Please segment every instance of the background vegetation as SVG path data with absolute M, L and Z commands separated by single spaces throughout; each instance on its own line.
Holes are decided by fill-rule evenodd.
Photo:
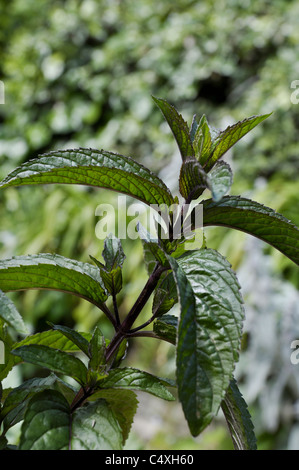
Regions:
M 130 155 L 161 175 L 174 192 L 177 186 L 179 154 L 163 118 L 151 99 L 151 95 L 167 99 L 191 122 L 193 114 L 205 114 L 214 126 L 222 128 L 247 116 L 274 111 L 273 115 L 225 156 L 236 173 L 232 193 L 246 195 L 279 211 L 299 225 L 298 139 L 299 107 L 291 102 L 291 83 L 299 78 L 299 4 L 294 0 L 259 0 L 196 1 L 186 0 L 155 2 L 151 0 L 42 0 L 38 1 L 0 0 L 0 79 L 5 83 L 5 105 L 0 105 L 0 179 L 20 163 L 47 151 L 62 148 L 95 147 Z M 241 389 L 250 406 L 261 448 L 299 448 L 299 368 L 290 362 L 291 341 L 299 338 L 299 271 L 283 256 L 242 234 L 211 229 L 206 232 L 209 245 L 228 257 L 240 279 L 246 304 L 247 317 L 242 355 L 237 370 Z M 0 257 L 5 258 L 14 255 L 43 252 L 53 252 L 84 261 L 91 255 L 100 257 L 103 242 L 96 237 L 96 206 L 103 202 L 116 203 L 116 196 L 108 192 L 71 187 L 11 188 L 0 194 Z M 230 448 L 229 438 L 221 417 L 199 439 L 190 438 L 179 407 L 153 399 L 151 406 L 143 407 L 144 397 L 140 396 L 140 407 L 128 448 L 168 449 Z M 32 291 L 12 296 L 32 332 L 48 329 L 47 321 L 73 326 L 82 331 L 89 331 L 100 320 L 103 331 L 109 335 L 109 328 L 100 312 L 85 302 L 63 294 Z M 169 346 L 145 339 L 133 342 L 127 360 L 130 365 L 140 366 L 160 375 L 173 373 L 173 349 Z M 124 249 L 128 259 L 124 271 L 126 286 L 121 294 L 121 313 L 127 310 L 144 284 L 141 243 L 124 240 Z M 7 379 L 7 384 L 18 383 L 35 372 L 28 366 Z

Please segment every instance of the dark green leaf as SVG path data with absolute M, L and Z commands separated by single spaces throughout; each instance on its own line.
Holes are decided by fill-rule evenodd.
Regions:
M 166 277 L 161 278 L 161 281 L 155 291 L 152 309 L 153 315 L 157 316 L 161 316 L 168 312 L 177 302 L 178 300 L 176 286 L 172 273 L 169 273 L 164 276 Z
M 176 249 L 170 255 L 175 258 L 179 258 L 186 254 L 187 252 L 207 247 L 206 238 L 204 234 L 203 229 L 198 226 L 198 230 L 191 232 L 191 227 L 192 213 L 186 222 L 186 231 L 190 231 L 193 235 L 192 237 L 184 238 L 177 245 Z M 200 206 L 195 206 L 198 208 Z
M 90 357 L 89 366 L 92 370 L 101 372 L 105 367 L 106 363 L 105 355 L 106 349 L 106 344 L 105 339 L 101 331 L 97 325 L 94 331 L 92 338 L 90 342 L 89 351 Z
M 69 446 L 70 413 L 69 404 L 60 392 L 52 390 L 46 390 L 35 394 L 29 403 L 26 411 L 21 431 L 20 443 L 19 450 L 68 450 Z
M 208 177 L 206 173 L 202 167 L 197 160 L 193 157 L 186 158 L 181 167 L 180 175 L 179 180 L 179 187 L 181 195 L 189 202 L 196 199 L 201 195 L 204 190 L 208 185 Z
M 97 400 L 102 398 L 106 400 L 112 410 L 120 425 L 122 430 L 123 440 L 123 445 L 128 438 L 135 414 L 137 410 L 138 402 L 136 395 L 133 391 L 129 390 L 114 390 L 110 389 L 106 390 L 105 389 L 97 391 L 87 400 L 92 401 Z
M 82 407 L 78 408 L 73 415 L 72 420 L 70 441 L 69 450 L 122 450 L 123 435 L 121 427 L 113 410 L 105 400 L 100 399 L 96 401 L 88 403 Z
M 229 335 L 233 338 L 233 343 L 236 350 L 234 354 L 236 361 L 238 358 L 238 350 L 242 333 L 242 329 L 244 317 L 244 306 L 239 283 L 235 274 L 231 267 L 230 263 L 219 253 L 212 249 L 201 249 L 203 250 L 190 251 L 183 257 L 177 260 L 191 284 L 196 297 L 200 297 L 201 294 L 210 293 L 217 299 L 223 301 L 224 311 L 226 304 L 229 306 L 231 318 L 226 319 L 225 325 L 231 324 Z
M 30 401 L 25 414 L 20 441 L 20 450 L 121 450 L 122 434 L 120 426 L 113 412 L 104 400 L 98 400 L 95 402 L 87 404 L 79 408 L 72 414 L 68 403 L 61 393 L 53 390 L 46 390 L 35 394 Z
M 164 315 L 163 317 L 156 320 L 155 321 L 153 325 L 153 331 L 161 338 L 166 340 L 171 343 L 175 345 L 176 343 L 178 324 L 178 318 L 172 315 Z
M 270 114 L 272 113 L 258 116 L 253 116 L 245 119 L 233 125 L 228 127 L 223 131 L 219 133 L 217 137 L 213 141 L 212 148 L 213 150 L 210 155 L 205 164 L 201 162 L 207 172 L 211 169 L 218 160 L 237 142 L 244 136 L 260 123 L 270 116 Z
M 60 331 L 50 329 L 27 337 L 18 343 L 14 343 L 14 348 L 22 346 L 34 344 L 46 346 L 56 349 L 62 350 L 66 352 L 74 352 L 80 350 L 79 346 L 71 340 Z M 80 334 L 88 343 L 91 338 L 91 333 L 85 333 L 81 332 Z
M 118 348 L 117 353 L 113 359 L 113 368 L 118 368 L 122 361 L 126 356 L 128 347 L 128 343 L 127 339 L 124 339 Z
M 125 259 L 125 255 L 123 251 L 121 243 L 119 239 L 110 234 L 105 240 L 104 245 L 104 249 L 102 254 L 105 261 L 105 265 L 98 261 L 98 260 L 91 256 L 90 257 L 100 269 L 101 277 L 105 287 L 110 294 L 115 295 L 121 291 L 122 287 L 122 266 Z
M 25 346 L 35 344 L 49 347 L 67 352 L 75 352 L 81 349 L 80 348 L 59 331 L 49 330 L 29 336 L 19 342 L 15 343 L 11 342 L 11 349 L 17 348 L 21 346 Z M 11 367 L 21 362 L 21 358 L 12 354 L 8 354 L 10 366 Z M 84 337 L 88 342 L 91 338 L 91 334 L 87 333 L 80 333 L 80 335 Z M 0 372 L 1 370 L 1 364 L 0 366 Z
M 4 403 L 1 415 L 4 419 L 3 424 L 5 432 L 9 428 L 17 423 L 23 419 L 29 400 L 33 394 L 48 388 L 55 383 L 57 379 L 54 374 L 44 378 L 36 378 L 30 379 L 26 381 L 19 386 L 13 389 L 8 395 Z
M 104 247 L 102 255 L 105 261 L 105 266 L 108 271 L 112 271 L 114 269 L 118 267 L 122 267 L 123 263 L 126 258 L 122 248 L 121 241 L 117 238 L 111 234 L 104 240 Z
M 36 289 L 57 290 L 73 294 L 85 299 L 94 304 L 99 306 L 107 299 L 107 295 L 102 285 L 102 281 L 98 269 L 90 264 L 71 260 L 58 255 L 46 254 L 40 254 L 38 255 L 33 255 L 14 257 L 10 259 L 0 261 L 0 288 L 5 292 L 32 289 Z
M 119 389 L 143 391 L 147 392 L 156 396 L 170 401 L 175 399 L 165 386 L 166 381 L 146 372 L 131 368 L 126 367 L 124 368 L 116 368 L 111 370 L 108 377 L 100 381 L 98 384 L 101 389 Z
M 222 409 L 225 416 L 234 445 L 236 450 L 257 450 L 256 439 L 254 432 L 254 428 L 247 405 L 236 383 L 235 379 L 232 379 L 228 388 L 224 399 L 222 403 Z
M 71 406 L 73 402 L 75 397 L 78 392 L 77 387 L 75 387 L 67 383 L 63 380 L 57 376 L 56 377 L 56 381 L 53 385 L 52 389 L 56 390 L 62 394 L 66 399 L 68 402 Z
M 87 369 L 81 360 L 62 351 L 36 344 L 18 347 L 12 351 L 12 354 L 21 357 L 23 361 L 31 363 L 41 367 L 44 367 L 53 371 L 72 377 L 82 385 L 86 383 L 87 377 Z
M 11 370 L 15 364 L 14 357 L 11 353 L 11 350 L 13 346 L 13 341 L 10 336 L 7 330 L 6 325 L 4 325 L 4 321 L 0 318 L 0 381 L 7 377 L 8 374 Z
M 28 334 L 28 331 L 21 316 L 17 310 L 13 302 L 0 290 L 0 317 L 9 325 L 13 328 L 19 333 L 23 335 Z
M 153 240 L 150 235 L 144 228 L 141 224 L 138 224 L 137 229 L 140 237 L 143 243 L 147 248 L 150 252 L 152 256 L 148 255 L 148 260 L 153 260 L 153 259 L 157 262 L 159 262 L 161 266 L 168 267 L 169 265 L 166 255 L 163 249 L 160 245 L 160 241 L 158 242 L 157 240 Z
M 198 124 L 196 119 L 196 115 L 194 115 L 192 121 L 190 129 L 190 138 L 192 145 L 193 143 L 197 128 L 198 128 Z
M 101 150 L 80 148 L 72 150 L 57 150 L 25 163 L 7 176 L 0 184 L 0 188 L 15 186 L 39 184 L 79 184 L 104 188 L 123 193 L 136 198 L 147 204 L 166 204 L 170 206 L 173 202 L 173 198 L 169 190 L 161 180 L 146 168 L 128 157 Z
M 176 260 L 168 257 L 176 280 L 181 311 L 178 330 L 177 349 L 177 380 L 179 397 L 191 432 L 194 436 L 199 434 L 211 421 L 218 411 L 226 390 L 238 356 L 242 331 L 242 325 L 244 314 L 242 300 L 239 291 L 239 285 L 229 263 L 217 252 L 206 249 L 187 253 L 183 258 Z
M 271 209 L 251 200 L 234 196 L 226 196 L 218 203 L 208 200 L 203 201 L 203 226 L 223 226 L 233 228 L 250 234 L 262 240 L 276 248 L 298 265 L 299 265 L 299 229 L 295 226 L 287 219 L 280 214 Z
M 204 165 L 207 160 L 209 156 L 211 151 L 212 139 L 210 129 L 205 115 L 203 115 L 198 126 L 194 137 L 193 146 L 195 154 L 196 159 L 198 160 L 201 165 Z
M 143 253 L 144 261 L 148 275 L 150 276 L 154 269 L 157 263 L 157 261 L 150 248 L 150 245 L 143 240 L 141 239 L 143 249 Z
M 119 266 L 115 268 L 110 271 L 106 269 L 106 267 L 95 258 L 90 255 L 90 258 L 93 260 L 100 270 L 101 278 L 105 287 L 105 288 L 109 294 L 115 295 L 121 291 L 122 287 L 122 271 L 120 266 Z
M 164 116 L 177 142 L 183 160 L 189 156 L 193 156 L 194 153 L 187 123 L 185 122 L 183 118 L 178 112 L 175 108 L 166 101 L 162 99 L 153 97 L 154 101 L 160 109 Z
M 88 356 L 89 356 L 89 343 L 87 339 L 79 333 L 76 331 L 68 327 L 59 325 L 55 325 L 51 324 L 52 327 L 54 331 L 58 331 L 73 343 L 82 351 Z
M 101 276 L 105 287 L 110 294 L 115 295 L 119 293 L 121 291 L 122 287 L 122 271 L 120 267 L 116 267 L 118 268 L 113 269 L 109 272 L 104 269 L 101 270 Z

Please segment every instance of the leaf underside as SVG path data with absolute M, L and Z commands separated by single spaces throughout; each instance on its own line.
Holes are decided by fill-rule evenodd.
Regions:
M 212 197 L 215 202 L 219 202 L 223 197 L 227 193 L 228 193 L 231 187 L 233 178 L 232 177 L 232 172 L 230 166 L 225 162 L 222 161 L 217 163 L 209 173 L 208 176 L 208 186 L 212 193 Z
M 229 386 L 221 406 L 226 419 L 233 442 L 236 450 L 256 450 L 257 448 L 256 438 L 254 432 L 254 428 L 248 408 L 237 385 L 236 380 L 232 379 Z

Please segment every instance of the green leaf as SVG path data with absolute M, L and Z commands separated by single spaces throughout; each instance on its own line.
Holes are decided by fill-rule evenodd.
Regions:
M 70 411 L 68 403 L 61 393 L 53 390 L 46 390 L 35 394 L 28 404 L 21 430 L 20 444 L 19 446 L 20 450 L 67 450 L 69 441 L 70 415 Z
M 181 308 L 177 340 L 177 373 L 178 393 L 192 435 L 196 436 L 209 424 L 218 411 L 228 385 L 235 363 L 238 359 L 244 314 L 242 299 L 240 295 L 238 282 L 228 262 L 218 253 L 213 250 L 206 249 L 187 253 L 183 258 L 176 260 L 169 257 L 177 285 L 179 301 Z
M 176 344 L 177 336 L 178 322 L 178 318 L 172 315 L 164 315 L 163 317 L 156 320 L 155 321 L 153 325 L 153 331 L 161 338 L 175 345 Z
M 201 165 L 204 165 L 210 155 L 212 142 L 212 138 L 209 125 L 205 115 L 203 115 L 197 128 L 196 132 L 194 136 L 193 145 L 194 150 L 196 159 L 198 160 Z
M 225 162 L 218 162 L 213 168 L 208 175 L 208 186 L 212 193 L 212 197 L 215 202 L 219 202 L 223 197 L 230 189 L 232 184 L 233 178 L 232 172 L 230 166 Z
M 106 289 L 109 294 L 114 295 L 115 295 L 121 291 L 122 287 L 122 271 L 120 266 L 117 267 L 111 270 L 112 271 L 107 270 L 105 266 L 96 259 L 90 255 L 90 258 L 93 260 L 100 270 L 101 276 L 101 278 Z
M 82 351 L 89 357 L 89 343 L 87 339 L 79 333 L 76 331 L 68 327 L 64 326 L 51 324 L 52 327 L 54 331 L 58 331 L 73 343 Z
M 56 382 L 57 378 L 54 374 L 52 374 L 45 378 L 35 378 L 27 380 L 19 386 L 15 388 L 10 392 L 5 400 L 1 413 L 1 417 L 4 418 L 3 424 L 5 432 L 11 427 L 23 419 L 28 403 L 33 394 L 48 388 Z
M 72 414 L 69 405 L 67 401 L 59 391 L 49 390 L 45 390 L 34 395 L 30 401 L 26 411 L 21 431 L 20 446 L 20 450 L 121 450 L 122 434 L 119 423 L 115 417 L 113 412 L 104 400 L 99 400 L 95 402 L 87 404 L 79 408 Z
M 110 294 L 115 295 L 119 293 L 121 291 L 122 287 L 122 271 L 120 267 L 116 268 L 109 272 L 104 269 L 101 270 L 101 276 L 105 287 Z
M 190 137 L 192 145 L 193 143 L 197 128 L 198 128 L 198 124 L 196 119 L 196 115 L 194 115 L 192 121 L 190 129 Z
M 185 121 L 175 108 L 166 101 L 162 99 L 153 97 L 154 101 L 160 109 L 164 116 L 176 140 L 183 160 L 185 160 L 186 157 L 195 155 L 194 153 L 187 123 Z
M 12 345 L 13 345 L 13 341 L 8 332 L 3 320 L 0 317 L 0 357 L 1 361 L 0 362 L 0 381 L 7 377 L 8 374 L 11 370 L 15 364 L 14 357 L 11 353 Z
M 179 189 L 182 196 L 189 202 L 196 199 L 201 195 L 204 190 L 208 185 L 208 177 L 206 173 L 202 167 L 197 160 L 193 157 L 186 158 L 181 167 L 179 181 Z
M 122 361 L 126 356 L 128 348 L 128 343 L 127 339 L 124 339 L 121 343 L 117 350 L 117 352 L 113 359 L 112 367 L 110 368 L 118 368 Z
M 147 248 L 151 254 L 151 255 L 147 254 L 148 260 L 153 260 L 153 259 L 157 262 L 159 262 L 161 266 L 168 267 L 169 265 L 165 252 L 160 245 L 160 241 L 154 240 L 151 237 L 149 233 L 145 230 L 143 226 L 139 223 L 137 226 L 137 229 L 140 237 L 143 243 Z
M 10 349 L 15 349 L 22 346 L 32 345 L 33 344 L 51 347 L 52 348 L 61 350 L 67 352 L 75 352 L 81 349 L 80 348 L 59 331 L 48 330 L 28 336 L 21 341 L 16 343 L 11 342 Z M 21 362 L 21 358 L 17 356 L 7 353 L 7 355 L 9 358 L 9 362 L 10 368 L 17 364 Z M 91 333 L 80 333 L 80 335 L 84 337 L 88 342 L 91 338 Z M 1 364 L 0 366 L 0 372 L 1 370 Z M 1 378 L 1 372 L 0 375 Z
M 17 186 L 39 184 L 78 184 L 106 188 L 132 196 L 147 204 L 166 204 L 170 206 L 173 202 L 173 198 L 168 188 L 158 177 L 146 168 L 128 157 L 101 150 L 80 148 L 73 150 L 57 150 L 25 163 L 11 173 L 0 183 L 0 189 L 12 186 Z
M 223 226 L 228 227 L 242 231 L 261 239 L 281 252 L 299 266 L 299 229 L 288 220 L 280 214 L 269 208 L 249 199 L 233 196 L 226 196 L 218 203 L 208 200 L 203 201 L 203 226 Z
M 73 415 L 72 422 L 70 444 L 70 450 L 121 450 L 122 448 L 123 435 L 122 430 L 115 414 L 109 405 L 105 400 L 101 399 L 94 402 L 88 403 L 82 407 L 78 408 Z
M 155 290 L 152 308 L 153 315 L 157 316 L 161 316 L 168 312 L 178 301 L 176 286 L 172 273 L 169 273 L 164 276 L 159 283 L 157 288 Z
M 235 335 L 234 345 L 237 350 L 240 346 L 240 342 L 242 334 L 244 315 L 244 304 L 240 289 L 240 286 L 235 273 L 232 269 L 230 263 L 219 253 L 215 250 L 211 249 L 200 249 L 202 250 L 191 251 L 187 252 L 183 257 L 177 260 L 180 266 L 183 270 L 191 284 L 196 297 L 200 297 L 202 292 L 202 294 L 211 293 L 216 299 L 220 299 L 224 305 L 227 304 L 231 310 L 230 314 L 231 318 L 226 320 L 225 324 L 228 325 L 231 321 L 230 336 Z M 238 359 L 238 351 L 234 351 L 234 355 L 236 360 Z
M 105 355 L 106 351 L 106 344 L 105 339 L 101 331 L 98 326 L 96 326 L 89 346 L 89 351 L 90 357 L 89 366 L 92 370 L 101 372 L 105 367 L 106 363 Z
M 218 162 L 208 175 L 195 158 L 187 158 L 183 163 L 181 167 L 179 185 L 181 195 L 189 202 L 198 198 L 203 192 L 207 188 L 211 191 L 213 200 L 217 202 L 221 200 L 224 195 L 228 192 L 232 184 L 232 172 L 230 166 L 225 162 Z
M 57 376 L 56 377 L 56 381 L 53 386 L 52 388 L 57 391 L 61 393 L 65 397 L 69 404 L 71 406 L 78 392 L 78 388 L 74 386 L 67 383 L 63 380 Z
M 105 287 L 110 294 L 115 295 L 121 291 L 122 287 L 122 266 L 125 259 L 126 258 L 122 248 L 121 241 L 117 238 L 110 234 L 105 240 L 104 245 L 104 249 L 102 254 L 105 261 L 105 266 L 95 258 L 91 256 L 90 257 L 100 269 L 101 277 Z
M 247 405 L 236 383 L 235 379 L 232 379 L 228 388 L 224 399 L 222 403 L 222 409 L 225 416 L 234 445 L 235 450 L 256 450 L 257 448 L 256 438 L 254 432 L 254 428 Z
M 102 254 L 105 261 L 105 266 L 108 271 L 112 271 L 114 269 L 118 267 L 122 267 L 123 264 L 126 257 L 124 253 L 122 248 L 121 241 L 116 237 L 112 233 L 104 240 L 104 248 Z
M 14 257 L 10 259 L 0 261 L 0 288 L 5 292 L 32 289 L 37 289 L 56 290 L 76 295 L 100 307 L 101 304 L 107 299 L 107 295 L 102 285 L 102 281 L 97 268 L 89 264 L 68 259 L 58 255 L 46 254 L 41 254 L 37 255 L 33 255 Z
M 118 421 L 122 429 L 123 441 L 122 443 L 124 444 L 128 437 L 133 421 L 135 415 L 137 410 L 138 402 L 136 395 L 133 391 L 127 390 L 116 390 L 110 389 L 106 390 L 105 389 L 95 392 L 87 401 L 92 401 L 100 399 L 105 399 L 109 405 Z
M 142 391 L 146 392 L 163 399 L 170 401 L 175 399 L 165 386 L 166 381 L 146 372 L 131 368 L 125 367 L 123 368 L 116 368 L 111 370 L 108 377 L 102 380 L 98 383 L 100 389 L 118 389 Z
M 150 276 L 154 269 L 157 263 L 157 261 L 153 253 L 152 254 L 151 246 L 143 239 L 141 239 L 143 251 L 143 256 L 146 269 L 149 276 Z
M 0 290 L 0 316 L 7 324 L 13 328 L 19 333 L 23 335 L 28 335 L 28 330 L 24 323 L 23 319 L 17 310 L 13 302 Z
M 62 351 L 36 344 L 18 347 L 12 351 L 12 354 L 21 357 L 23 361 L 31 363 L 71 377 L 73 378 L 83 386 L 87 380 L 87 369 L 81 360 Z
M 46 346 L 57 349 L 67 352 L 75 352 L 80 350 L 79 346 L 71 340 L 60 331 L 51 329 L 52 330 L 47 330 L 27 337 L 18 343 L 14 343 L 14 348 L 22 346 L 30 345 L 34 344 Z M 91 334 L 81 332 L 80 336 L 84 337 L 87 342 L 89 342 L 91 338 Z
M 205 163 L 201 162 L 207 172 L 211 169 L 218 160 L 237 142 L 260 123 L 269 117 L 272 113 L 263 115 L 254 116 L 247 118 L 242 121 L 238 122 L 233 125 L 228 127 L 223 131 L 221 131 L 213 141 L 212 146 L 212 151 Z

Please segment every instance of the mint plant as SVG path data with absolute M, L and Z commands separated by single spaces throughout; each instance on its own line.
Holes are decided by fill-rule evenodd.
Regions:
M 169 228 L 165 230 L 162 221 L 156 223 L 157 238 L 139 224 L 138 229 L 143 245 L 148 278 L 134 305 L 123 319 L 119 314 L 117 294 L 122 290 L 122 268 L 125 257 L 120 240 L 112 234 L 105 239 L 102 262 L 91 256 L 92 263 L 84 263 L 47 253 L 20 256 L 0 261 L 0 338 L 5 347 L 5 361 L 0 367 L 0 381 L 23 361 L 51 371 L 46 377 L 30 379 L 14 389 L 1 389 L 1 449 L 12 448 L 6 437 L 7 430 L 22 420 L 20 441 L 17 448 L 24 450 L 122 449 L 129 434 L 137 407 L 136 391 L 143 391 L 165 400 L 174 400 L 173 392 L 177 387 L 177 394 L 192 436 L 197 436 L 207 427 L 222 407 L 236 449 L 257 449 L 251 418 L 234 376 L 234 369 L 240 353 L 244 308 L 238 280 L 229 263 L 220 253 L 207 247 L 205 238 L 201 247 L 194 249 L 192 243 L 196 238 L 196 212 L 200 204 L 203 209 L 203 226 L 223 226 L 246 232 L 273 246 L 299 266 L 299 230 L 288 220 L 273 210 L 247 198 L 227 195 L 232 183 L 232 171 L 228 164 L 220 160 L 227 150 L 270 115 L 252 116 L 221 131 L 210 126 L 205 115 L 198 121 L 195 115 L 190 128 L 174 107 L 164 100 L 153 98 L 165 117 L 176 140 L 182 157 L 182 165 L 178 176 L 182 205 L 159 177 L 133 159 L 103 150 L 83 149 L 54 151 L 25 163 L 8 175 L 0 184 L 1 190 L 13 186 L 44 184 L 78 184 L 110 189 L 131 196 L 156 209 L 160 217 L 168 209 Z M 30 335 L 17 309 L 5 293 L 28 289 L 56 290 L 79 296 L 99 308 L 111 322 L 114 330 L 113 338 L 104 338 L 100 324 L 90 333 L 82 333 L 65 326 L 50 324 L 49 330 Z M 122 365 L 130 339 L 136 337 L 170 342 L 176 350 L 176 376 L 175 381 Z M 152 316 L 142 324 L 136 327 L 136 321 L 153 293 Z M 175 236 L 185 223 L 190 227 L 189 236 L 179 231 L 180 236 Z M 11 329 L 25 337 L 20 341 L 13 341 Z M 179 316 L 173 315 L 170 308 L 179 304 Z M 200 199 L 205 190 L 211 191 L 211 198 Z M 106 303 L 110 296 L 112 300 L 113 310 Z M 185 210 L 192 203 L 191 211 L 187 214 Z

